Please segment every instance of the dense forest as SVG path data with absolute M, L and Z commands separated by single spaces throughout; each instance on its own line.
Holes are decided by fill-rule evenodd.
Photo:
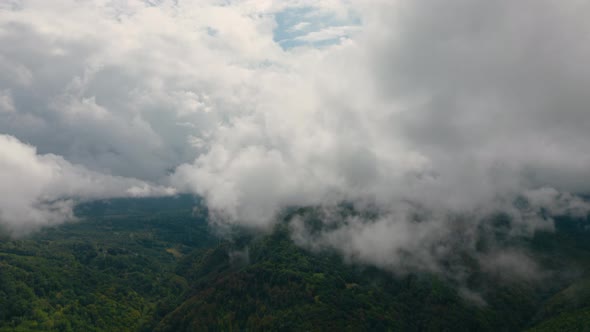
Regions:
M 590 263 L 589 220 L 562 218 L 556 221 L 556 232 L 539 232 L 532 238 L 520 240 L 518 244 L 542 263 L 547 276 L 541 279 L 506 280 L 480 270 L 474 266 L 468 281 L 483 301 L 475 301 L 461 292 L 461 285 L 441 275 L 429 273 L 395 273 L 356 263 L 346 262 L 334 252 L 311 252 L 294 244 L 286 223 L 279 223 L 272 232 L 258 235 L 239 230 L 221 236 L 207 224 L 207 209 L 194 209 L 201 203 L 193 196 L 179 196 L 174 198 L 122 199 L 85 203 L 77 208 L 78 221 L 47 229 L 24 238 L 14 239 L 5 235 L 0 238 L 0 331 L 273 331 L 521 331 L 590 331 Z M 301 209 L 289 213 L 307 213 Z

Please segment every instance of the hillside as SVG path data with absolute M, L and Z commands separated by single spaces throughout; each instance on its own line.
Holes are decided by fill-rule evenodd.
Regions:
M 556 233 L 541 233 L 520 243 L 541 265 L 546 275 L 542 279 L 505 280 L 480 270 L 475 263 L 465 284 L 438 274 L 426 273 L 396 273 L 361 264 L 346 262 L 333 252 L 311 252 L 293 244 L 288 226 L 280 222 L 271 233 L 259 235 L 237 230 L 232 237 L 217 237 L 208 226 L 204 211 L 192 211 L 196 200 L 188 195 L 177 198 L 153 200 L 120 200 L 96 202 L 82 206 L 77 210 L 81 220 L 20 239 L 3 238 L 0 244 L 0 331 L 230 331 L 276 330 L 287 331 L 357 331 L 362 330 L 389 331 L 584 331 L 590 318 L 590 248 L 585 220 L 559 219 Z M 466 286 L 473 292 L 464 293 Z

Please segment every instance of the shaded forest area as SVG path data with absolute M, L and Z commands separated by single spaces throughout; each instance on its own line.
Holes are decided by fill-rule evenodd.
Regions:
M 208 226 L 205 209 L 193 209 L 200 203 L 190 196 L 180 196 L 175 198 L 110 200 L 83 204 L 76 211 L 80 221 L 44 230 L 27 238 L 11 239 L 4 235 L 0 241 L 0 331 L 258 331 L 361 331 L 586 331 L 590 326 L 590 246 L 587 220 L 560 219 L 555 233 L 541 233 L 521 243 L 543 266 L 550 276 L 541 280 L 501 280 L 475 268 L 470 279 L 485 302 L 472 301 L 461 292 L 461 286 L 439 275 L 424 273 L 398 275 L 372 267 L 346 263 L 333 252 L 312 253 L 297 246 L 290 240 L 289 227 L 280 223 L 272 233 L 257 235 L 237 232 L 232 237 L 217 237 Z

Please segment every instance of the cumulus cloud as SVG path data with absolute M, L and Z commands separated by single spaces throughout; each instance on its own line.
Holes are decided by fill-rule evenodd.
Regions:
M 265 38 L 263 33 L 272 31 L 273 19 L 265 15 L 253 16 L 260 8 L 253 2 L 227 7 L 215 5 L 216 1 L 204 1 L 177 6 L 175 1 L 160 1 L 155 6 L 143 1 L 59 1 L 49 4 L 44 1 L 26 0 L 0 12 L 0 44 L 5 45 L 0 53 L 0 67 L 5 74 L 0 79 L 1 91 L 10 91 L 12 105 L 19 112 L 0 112 L 0 131 L 23 139 L 33 144 L 43 153 L 53 153 L 97 171 L 157 180 L 183 162 L 192 160 L 198 152 L 186 139 L 189 135 L 202 134 L 237 110 L 249 111 L 260 87 L 252 83 L 257 73 L 256 67 L 266 61 L 270 66 L 282 51 L 269 37 Z M 10 101 L 3 92 L 2 106 Z M 193 127 L 179 126 L 178 123 L 192 123 Z
M 589 97 L 590 70 L 584 64 L 590 53 L 589 1 L 558 3 L 551 1 L 353 1 L 321 0 L 272 2 L 260 1 L 124 1 L 22 0 L 0 7 L 0 45 L 11 45 L 0 49 L 0 99 L 0 131 L 38 147 L 36 158 L 53 157 L 91 174 L 109 174 L 125 183 L 124 176 L 172 186 L 178 190 L 203 195 L 215 222 L 264 229 L 271 227 L 282 209 L 293 206 L 322 206 L 329 210 L 347 201 L 358 211 L 376 211 L 377 218 L 345 217 L 323 217 L 323 223 L 334 226 L 314 235 L 296 220 L 292 222 L 295 237 L 304 246 L 336 249 L 350 258 L 394 269 L 405 264 L 437 270 L 451 252 L 474 248 L 481 230 L 497 214 L 510 216 L 510 235 L 521 236 L 552 227 L 551 215 L 569 214 L 585 218 L 589 205 L 575 195 L 590 192 Z M 283 49 L 276 35 L 299 32 L 300 39 L 316 41 L 346 36 L 317 49 L 310 43 Z M 86 193 L 82 192 L 43 189 L 54 198 Z M 128 192 L 140 194 L 151 187 L 139 186 Z M 512 262 L 498 255 L 498 267 Z M 330 18 L 331 25 L 317 23 L 321 17 Z
M 551 215 L 568 214 L 584 217 L 588 215 L 588 204 L 568 192 L 581 193 L 589 191 L 590 150 L 587 146 L 589 123 L 587 84 L 590 74 L 582 61 L 588 54 L 588 21 L 583 14 L 590 4 L 582 1 L 563 6 L 549 1 L 496 2 L 456 1 L 441 3 L 403 1 L 354 4 L 364 23 L 356 37 L 322 52 L 304 54 L 301 59 L 311 60 L 285 83 L 288 89 L 277 89 L 253 115 L 233 117 L 228 127 L 219 128 L 211 137 L 211 149 L 199 156 L 194 163 L 180 166 L 172 178 L 175 185 L 192 184 L 192 189 L 208 198 L 214 209 L 229 212 L 231 221 L 258 227 L 275 222 L 272 217 L 282 207 L 297 205 L 333 205 L 345 201 L 381 211 L 382 216 L 374 220 L 351 218 L 315 237 L 295 226 L 296 234 L 309 247 L 333 247 L 353 259 L 393 268 L 412 263 L 421 268 L 440 269 L 439 260 L 458 250 L 455 238 L 461 237 L 462 249 L 475 247 L 481 225 L 502 211 L 511 218 L 511 235 L 532 235 L 536 230 L 552 228 Z M 418 213 L 426 214 L 422 223 L 412 219 Z M 528 202 L 525 206 L 515 203 L 521 200 Z
M 174 194 L 174 189 L 150 185 L 143 181 L 113 176 L 109 176 L 90 171 L 83 166 L 71 164 L 61 157 L 51 154 L 38 155 L 34 147 L 23 143 L 12 136 L 0 135 L 0 181 L 2 185 L 0 191 L 0 227 L 14 235 L 21 235 L 40 227 L 57 224 L 67 220 L 74 220 L 72 209 L 76 200 L 126 196 L 137 197 L 155 195 L 167 195 Z

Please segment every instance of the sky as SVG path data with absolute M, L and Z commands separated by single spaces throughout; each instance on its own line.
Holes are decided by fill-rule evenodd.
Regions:
M 322 207 L 323 222 L 338 225 L 320 234 L 311 234 L 300 220 L 290 221 L 295 241 L 313 250 L 334 249 L 351 259 L 396 269 L 403 265 L 431 270 L 439 269 L 438 261 L 459 246 L 473 248 L 478 230 L 498 212 L 511 216 L 510 234 L 519 236 L 552 229 L 555 214 L 587 215 L 590 207 L 579 195 L 590 193 L 590 67 L 585 64 L 590 57 L 590 1 L 510 0 L 370 0 L 125 0 L 0 0 L 0 226 L 16 236 L 75 219 L 72 209 L 76 202 L 100 198 L 156 196 L 190 193 L 204 197 L 214 225 L 241 225 L 261 232 L 271 228 L 283 208 L 295 206 Z M 378 211 L 378 217 L 368 220 L 354 216 L 340 221 L 336 211 L 341 202 L 352 202 L 357 209 Z M 521 263 L 500 253 L 488 262 Z

